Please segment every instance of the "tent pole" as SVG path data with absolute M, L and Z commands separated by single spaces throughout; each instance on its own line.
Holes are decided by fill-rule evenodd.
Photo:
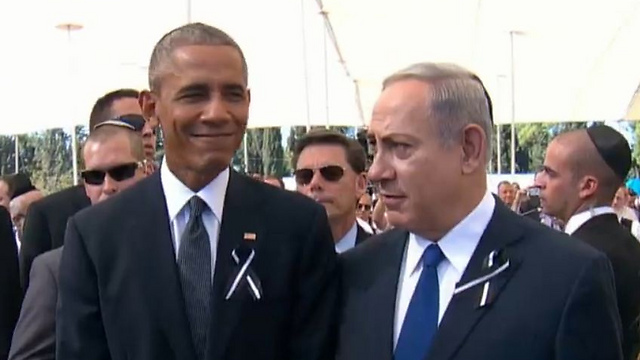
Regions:
M 14 147 L 15 145 L 14 151 L 15 169 L 15 173 L 18 173 L 20 169 L 19 168 L 19 137 L 20 136 L 16 135 L 14 137 Z

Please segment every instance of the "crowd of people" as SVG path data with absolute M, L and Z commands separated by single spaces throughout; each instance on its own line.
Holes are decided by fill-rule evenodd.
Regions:
M 479 77 L 457 64 L 415 63 L 386 77 L 367 129 L 367 150 L 358 140 L 330 130 L 313 130 L 298 139 L 292 157 L 296 190 L 287 191 L 280 177 L 238 174 L 229 164 L 246 131 L 251 97 L 246 59 L 237 43 L 221 29 L 195 22 L 167 32 L 154 47 L 149 66 L 149 90 L 114 90 L 97 100 L 89 117 L 90 133 L 83 147 L 82 184 L 44 197 L 23 173 L 0 179 L 0 359 L 130 359 L 399 360 L 492 359 L 635 360 L 640 350 L 640 248 L 637 211 L 623 183 L 631 167 L 631 151 L 623 136 L 606 125 L 560 134 L 548 147 L 544 164 L 531 189 L 501 182 L 495 197 L 487 187 L 487 165 L 492 153 L 493 119 L 491 99 Z M 157 128 L 162 127 L 165 155 L 158 164 L 154 160 Z

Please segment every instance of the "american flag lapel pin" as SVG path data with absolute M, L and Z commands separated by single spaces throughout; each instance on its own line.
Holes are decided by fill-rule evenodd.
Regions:
M 247 241 L 256 241 L 257 239 L 257 235 L 255 233 L 245 232 L 243 238 Z

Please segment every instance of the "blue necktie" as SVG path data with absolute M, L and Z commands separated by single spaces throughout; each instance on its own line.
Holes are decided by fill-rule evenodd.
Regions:
M 395 360 L 424 360 L 427 355 L 438 326 L 439 304 L 439 289 L 437 269 L 438 265 L 445 257 L 438 245 L 432 244 L 425 249 L 422 259 L 423 263 L 423 269 L 412 297 L 402 327 L 396 347 L 394 357 Z

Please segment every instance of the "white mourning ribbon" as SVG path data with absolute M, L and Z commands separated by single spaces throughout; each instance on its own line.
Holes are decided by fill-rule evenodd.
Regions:
M 236 276 L 226 296 L 226 300 L 230 299 L 233 294 L 236 290 L 242 279 L 246 278 L 248 284 L 251 291 L 253 297 L 257 300 L 261 300 L 261 295 L 260 291 L 256 285 L 250 274 L 247 274 L 249 267 L 255 256 L 255 251 L 252 249 L 249 255 Z M 240 260 L 237 255 L 235 250 L 233 250 L 232 255 L 233 259 L 235 260 L 236 264 L 240 265 Z

